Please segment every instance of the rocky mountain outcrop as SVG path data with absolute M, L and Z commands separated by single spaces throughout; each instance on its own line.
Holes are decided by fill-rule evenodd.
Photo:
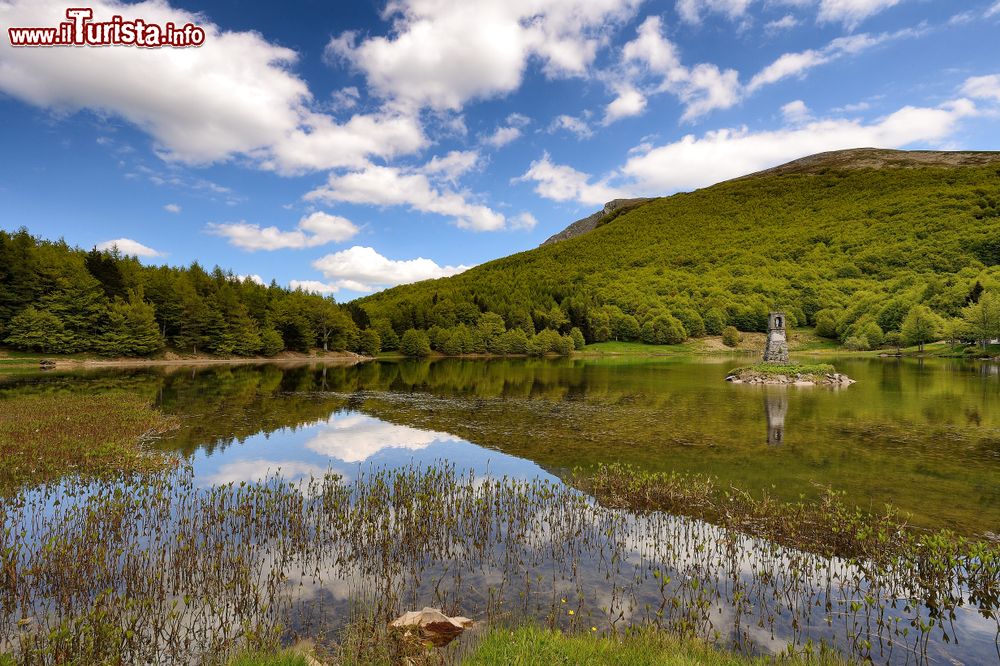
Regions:
M 593 230 L 600 226 L 609 222 L 619 215 L 653 200 L 652 198 L 634 198 L 632 199 L 616 199 L 608 202 L 604 205 L 603 209 L 573 223 L 558 233 L 552 236 L 542 243 L 543 246 L 578 236 Z

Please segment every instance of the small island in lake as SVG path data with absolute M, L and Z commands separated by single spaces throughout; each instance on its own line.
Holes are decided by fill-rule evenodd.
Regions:
M 760 384 L 776 384 L 846 386 L 856 382 L 846 375 L 837 372 L 832 364 L 791 364 L 788 360 L 788 348 L 785 327 L 785 315 L 781 312 L 772 312 L 769 316 L 768 336 L 765 347 L 763 362 L 755 365 L 735 369 L 727 375 L 726 381 L 733 383 Z

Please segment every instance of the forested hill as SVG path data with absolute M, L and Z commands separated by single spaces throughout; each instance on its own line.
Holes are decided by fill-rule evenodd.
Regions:
M 570 330 L 577 326 L 589 341 L 641 338 L 659 342 L 720 331 L 727 324 L 746 331 L 764 331 L 769 309 L 784 309 L 793 325 L 817 325 L 822 334 L 846 340 L 864 333 L 875 346 L 884 334 L 898 330 L 913 306 L 926 306 L 937 328 L 997 287 L 1000 280 L 1000 153 L 905 152 L 864 149 L 824 154 L 689 193 L 657 199 L 622 214 L 584 234 L 478 266 L 457 276 L 397 287 L 357 301 L 373 320 L 388 319 L 396 330 L 474 327 L 482 312 L 496 313 L 508 328 Z
M 271 356 L 285 350 L 306 352 L 315 347 L 376 353 L 379 349 L 379 335 L 373 330 L 363 330 L 367 323 L 362 312 L 336 304 L 332 299 L 243 279 L 219 268 L 207 271 L 196 263 L 188 267 L 144 266 L 135 258 L 113 251 L 85 250 L 69 246 L 64 242 L 39 239 L 23 229 L 15 232 L 0 231 L 0 340 L 16 349 L 56 353 L 94 353 L 112 356 L 146 356 L 168 347 L 184 353 L 209 353 L 226 356 Z

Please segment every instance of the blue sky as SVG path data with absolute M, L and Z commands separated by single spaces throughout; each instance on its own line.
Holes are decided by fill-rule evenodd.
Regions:
M 57 25 L 68 5 L 46 0 L 0 0 L 0 224 L 89 248 L 113 241 L 151 263 L 219 265 L 236 273 L 332 293 L 341 302 L 392 284 L 442 275 L 532 247 L 613 197 L 662 195 L 699 187 L 824 150 L 863 146 L 991 150 L 1000 148 L 1000 0 L 530 0 L 318 2 L 94 2 L 95 17 L 200 24 L 208 33 L 203 47 L 184 49 L 113 47 L 11 48 L 6 28 Z

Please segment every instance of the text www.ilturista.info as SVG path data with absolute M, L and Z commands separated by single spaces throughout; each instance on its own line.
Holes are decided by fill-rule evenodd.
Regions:
M 69 21 L 62 22 L 56 27 L 34 27 L 8 28 L 9 43 L 15 47 L 96 46 L 135 46 L 148 48 L 171 47 L 180 48 L 201 46 L 207 37 L 204 29 L 191 23 L 179 26 L 170 21 L 165 24 L 149 23 L 141 19 L 127 20 L 117 14 L 108 21 L 94 22 L 92 8 L 70 8 L 65 11 Z

